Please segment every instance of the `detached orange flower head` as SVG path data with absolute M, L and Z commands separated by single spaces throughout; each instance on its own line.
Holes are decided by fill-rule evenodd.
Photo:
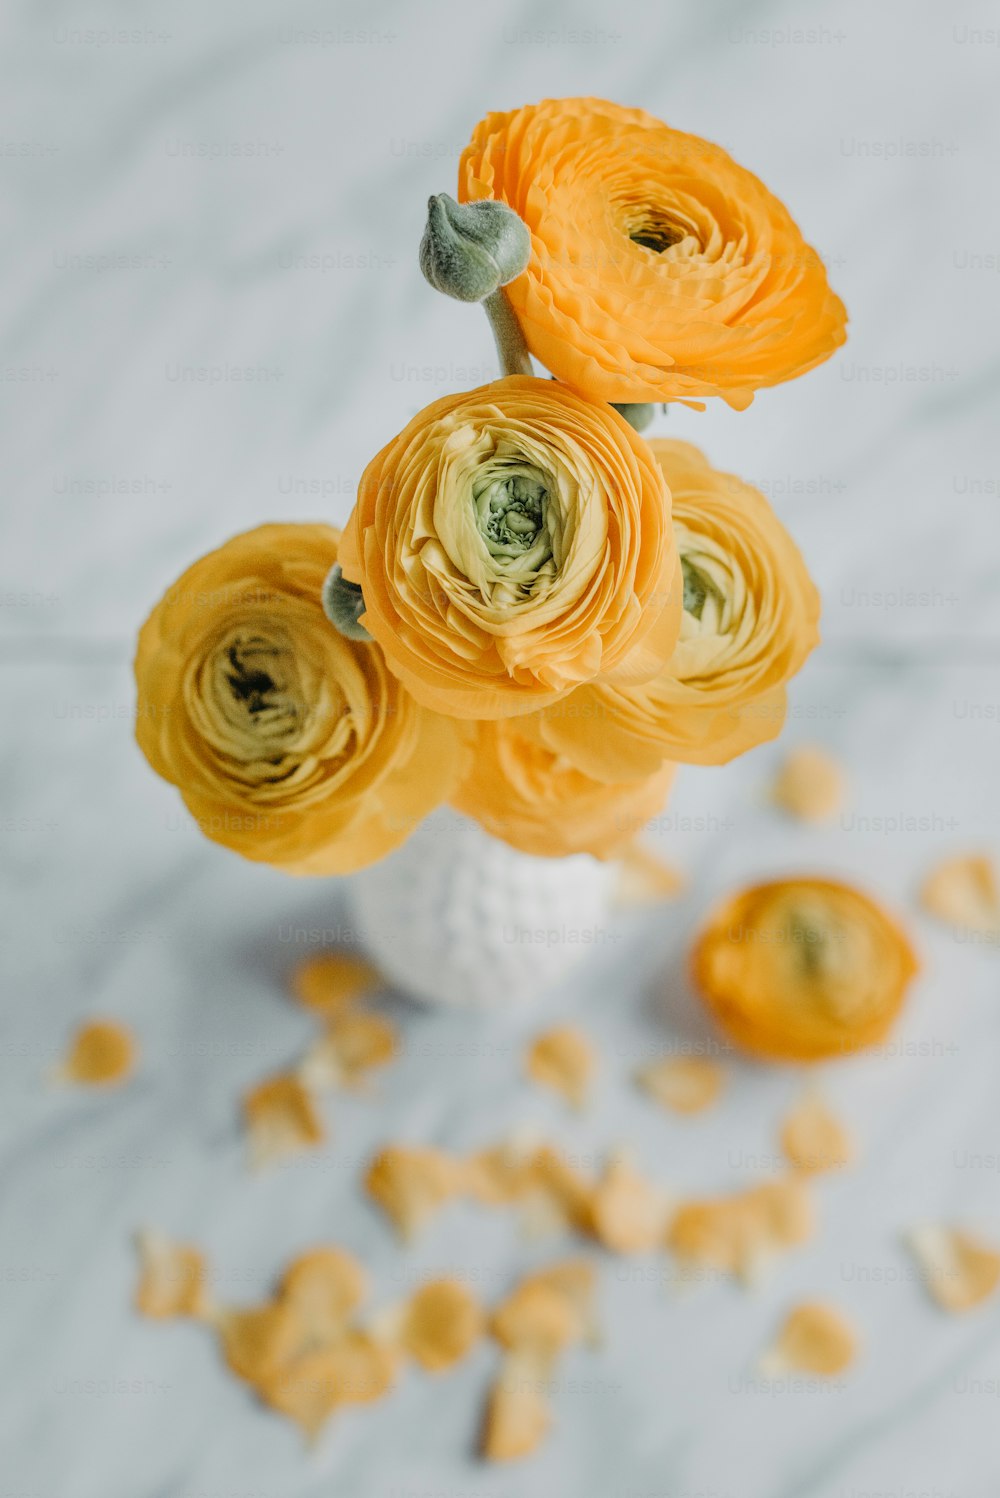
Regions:
M 542 741 L 591 775 L 620 780 L 652 773 L 665 760 L 706 765 L 723 763 L 780 733 L 786 710 L 785 683 L 799 670 L 818 641 L 820 600 L 796 546 L 760 492 L 732 475 L 714 470 L 698 449 L 684 442 L 655 439 L 650 444 L 672 492 L 674 535 L 683 574 L 683 612 L 680 639 L 670 660 L 652 680 L 630 684 L 600 681 L 586 685 L 531 720 L 529 727 Z
M 243 855 L 296 874 L 340 874 L 367 865 L 401 844 L 425 814 L 449 795 L 461 770 L 462 744 L 454 726 L 418 705 L 389 671 L 377 646 L 341 637 L 323 614 L 320 589 L 337 556 L 338 532 L 324 525 L 267 525 L 238 536 L 197 562 L 170 588 L 141 629 L 135 666 L 138 695 L 137 741 L 153 768 L 177 788 L 205 835 Z
M 763 184 L 719 147 L 666 125 L 643 111 L 589 98 L 544 101 L 505 113 L 491 113 L 477 125 L 459 163 L 459 200 L 500 199 L 518 212 L 532 234 L 529 268 L 506 288 L 530 349 L 552 373 L 592 399 L 619 402 L 685 400 L 718 395 L 738 410 L 748 406 L 756 390 L 794 378 L 826 360 L 845 340 L 846 309 L 830 288 L 820 257 L 805 241 L 785 207 Z
M 583 852 L 602 858 L 612 857 L 637 837 L 648 821 L 663 809 L 674 773 L 673 765 L 661 765 L 648 777 L 609 784 L 583 773 L 559 755 L 524 734 L 521 718 L 480 725 L 469 775 L 453 798 L 453 805 L 493 835 L 525 853 L 546 857 L 560 857 Z
M 692 958 L 695 983 L 706 1005 L 734 1042 L 757 1055 L 779 1060 L 816 1061 L 854 1052 L 883 1040 L 896 1020 L 919 964 L 904 932 L 880 906 L 855 887 L 822 879 L 797 879 L 756 885 L 732 897 L 716 909 L 696 945 Z
M 667 487 L 647 444 L 609 406 L 592 404 L 556 382 L 514 375 L 475 390 L 443 398 L 423 410 L 367 467 L 339 550 L 344 578 L 361 585 L 365 603 L 364 624 L 383 649 L 390 666 L 417 700 L 438 711 L 463 718 L 496 719 L 530 711 L 596 676 L 617 674 L 629 656 L 628 674 L 652 674 L 673 649 L 680 625 L 681 601 Z

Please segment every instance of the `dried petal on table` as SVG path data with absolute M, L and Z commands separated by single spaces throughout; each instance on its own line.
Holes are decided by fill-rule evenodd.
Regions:
M 793 816 L 806 821 L 825 821 L 835 816 L 842 806 L 846 789 L 845 777 L 839 762 L 823 749 L 815 746 L 801 746 L 788 754 L 771 788 L 771 800 L 778 806 Z
M 541 1142 L 534 1130 L 515 1134 L 495 1145 L 478 1152 L 466 1161 L 464 1189 L 476 1200 L 485 1205 L 496 1206 L 508 1205 L 524 1199 L 537 1185 L 536 1164 Z
M 448 1369 L 465 1357 L 484 1332 L 484 1317 L 479 1303 L 466 1286 L 453 1279 L 441 1279 L 424 1284 L 410 1299 L 404 1310 L 399 1331 L 399 1345 L 427 1371 L 440 1372 Z
M 206 1317 L 210 1308 L 205 1257 L 201 1252 L 192 1246 L 174 1241 L 156 1229 L 142 1229 L 135 1234 L 140 1266 L 140 1276 L 135 1295 L 135 1307 L 142 1315 L 157 1319 L 180 1317 Z
M 641 1069 L 635 1076 L 639 1084 L 658 1104 L 676 1113 L 688 1115 L 703 1112 L 715 1104 L 721 1095 L 725 1078 L 724 1069 L 716 1062 L 706 1057 L 667 1057 Z
M 251 1164 L 257 1170 L 290 1155 L 321 1144 L 325 1137 L 324 1128 L 309 1091 L 295 1074 L 280 1074 L 258 1085 L 245 1095 L 243 1105 L 250 1147 Z
M 365 1180 L 367 1190 L 391 1220 L 404 1238 L 410 1238 L 446 1203 L 462 1190 L 468 1180 L 466 1167 L 440 1151 L 429 1147 L 388 1146 L 376 1156 L 369 1168 Z
M 270 1406 L 294 1420 L 310 1438 L 315 1438 L 338 1405 L 373 1402 L 387 1395 L 395 1381 L 399 1361 L 391 1349 L 362 1332 L 351 1331 L 330 1346 L 307 1353 L 290 1364 L 277 1368 L 258 1385 L 261 1396 Z
M 842 1168 L 851 1162 L 855 1153 L 852 1139 L 843 1125 L 816 1091 L 808 1091 L 800 1098 L 782 1124 L 780 1135 L 781 1147 L 790 1164 L 800 1171 L 807 1173 L 821 1173 Z
M 297 1360 L 307 1342 L 307 1328 L 297 1308 L 283 1301 L 276 1300 L 246 1308 L 222 1308 L 214 1318 L 221 1340 L 223 1355 L 228 1366 L 239 1377 L 257 1387 Z
M 383 981 L 378 971 L 363 958 L 345 953 L 329 952 L 307 958 L 294 969 L 291 979 L 292 994 L 302 1006 L 319 1015 L 328 1017 L 338 1013 L 381 985 Z
M 310 1046 L 297 1072 L 302 1083 L 312 1091 L 339 1086 L 356 1086 L 369 1071 L 388 1064 L 398 1054 L 399 1044 L 396 1028 L 389 1020 L 379 1015 L 365 1012 L 347 1013 L 333 1017 L 322 1036 Z
M 664 1192 L 647 1181 L 626 1158 L 620 1157 L 610 1160 L 594 1191 L 591 1202 L 592 1233 L 601 1244 L 613 1252 L 623 1254 L 647 1252 L 661 1245 L 671 1208 L 670 1200 Z
M 532 1188 L 548 1204 L 556 1224 L 582 1232 L 589 1232 L 592 1224 L 593 1184 L 552 1146 L 542 1145 L 536 1151 L 532 1164 Z
M 548 1370 L 533 1347 L 519 1347 L 506 1354 L 489 1396 L 483 1431 L 482 1454 L 486 1460 L 500 1462 L 520 1459 L 531 1454 L 540 1446 L 551 1425 L 552 1416 L 545 1392 Z
M 839 1311 L 825 1304 L 807 1302 L 794 1307 L 788 1315 L 774 1344 L 763 1356 L 760 1362 L 760 1371 L 768 1377 L 796 1372 L 824 1377 L 833 1377 L 845 1371 L 856 1360 L 858 1340 L 854 1329 Z
M 587 1038 L 579 1029 L 568 1025 L 556 1027 L 536 1037 L 527 1053 L 525 1070 L 532 1080 L 561 1094 L 575 1107 L 582 1107 L 586 1101 L 596 1065 L 593 1048 Z
M 495 1309 L 491 1322 L 491 1333 L 505 1348 L 532 1347 L 548 1366 L 565 1347 L 580 1339 L 582 1335 L 579 1315 L 571 1300 L 556 1287 L 534 1277 L 528 1277 Z
M 81 1026 L 74 1034 L 67 1054 L 54 1073 L 55 1080 L 86 1086 L 107 1086 L 119 1084 L 128 1078 L 134 1070 L 137 1054 L 134 1039 L 130 1030 L 115 1021 L 93 1020 Z
M 987 935 L 1000 936 L 1000 887 L 994 862 L 986 855 L 960 855 L 943 861 L 934 867 L 925 879 L 921 892 L 921 902 L 928 912 L 955 927 Z
M 296 1311 L 307 1330 L 309 1344 L 324 1345 L 343 1335 L 350 1318 L 363 1301 L 367 1290 L 367 1278 L 364 1268 L 353 1256 L 338 1248 L 326 1247 L 312 1250 L 298 1257 L 286 1268 L 279 1287 L 279 1299 Z
M 672 1219 L 667 1234 L 667 1245 L 686 1268 L 711 1269 L 736 1276 L 749 1283 L 769 1259 L 808 1240 L 816 1229 L 811 1199 L 801 1177 L 790 1175 L 778 1181 L 768 1182 L 725 1197 L 683 1202 Z
M 960 1313 L 973 1309 L 992 1297 L 1000 1283 L 1000 1253 L 967 1232 L 941 1224 L 928 1224 L 909 1231 L 906 1241 L 918 1264 L 927 1291 L 940 1306 L 949 1312 Z

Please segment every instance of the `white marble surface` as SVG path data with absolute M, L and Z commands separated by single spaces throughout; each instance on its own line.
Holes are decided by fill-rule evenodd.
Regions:
M 997 520 L 997 8 L 979 4 L 805 4 L 459 5 L 51 4 L 10 6 L 2 19 L 4 540 L 2 554 L 4 996 L 0 1060 L 0 1498 L 739 1498 L 984 1497 L 997 1491 L 1000 1336 L 996 1308 L 952 1322 L 928 1305 L 898 1244 L 901 1227 L 940 1214 L 1000 1235 L 999 956 L 936 930 L 914 911 L 919 874 L 941 850 L 1000 846 L 1000 553 Z M 825 643 L 795 686 L 785 744 L 820 740 L 848 764 L 852 795 L 844 821 L 813 832 L 779 821 L 761 797 L 779 750 L 766 747 L 725 770 L 682 773 L 662 841 L 692 879 L 688 898 L 659 915 L 621 920 L 586 972 L 537 1012 L 495 1021 L 417 1012 L 386 1000 L 405 1028 L 408 1052 L 371 1102 L 337 1101 L 330 1149 L 258 1179 L 248 1176 L 236 1115 L 241 1089 L 299 1052 L 310 1026 L 283 998 L 283 975 L 304 950 L 292 927 L 338 932 L 343 890 L 254 868 L 201 841 L 131 743 L 131 640 L 147 608 L 186 563 L 237 529 L 271 518 L 343 518 L 363 463 L 424 402 L 493 374 L 486 323 L 423 287 L 414 259 L 426 194 L 452 185 L 457 154 L 482 111 L 586 91 L 637 104 L 726 145 L 785 198 L 825 257 L 853 318 L 847 351 L 805 380 L 761 396 L 748 413 L 672 411 L 668 425 L 773 494 L 825 593 Z M 691 930 L 716 894 L 746 878 L 803 868 L 856 876 L 909 915 L 926 963 L 893 1053 L 838 1065 L 825 1081 L 862 1141 L 863 1166 L 820 1187 L 822 1233 L 754 1296 L 712 1283 L 679 1301 L 655 1261 L 604 1263 L 607 1347 L 565 1364 L 554 1435 L 539 1458 L 511 1470 L 485 1470 L 471 1455 L 490 1352 L 439 1386 L 413 1374 L 383 1406 L 344 1415 L 313 1454 L 226 1374 L 201 1330 L 133 1316 L 131 1230 L 146 1220 L 207 1245 L 224 1293 L 250 1300 L 303 1245 L 337 1239 L 365 1257 L 381 1300 L 435 1268 L 473 1275 L 492 1298 L 539 1256 L 503 1217 L 456 1209 L 404 1256 L 358 1191 L 358 1172 L 380 1141 L 398 1138 L 467 1147 L 531 1118 L 589 1162 L 606 1144 L 627 1141 L 650 1174 L 681 1189 L 719 1189 L 774 1168 L 775 1127 L 799 1077 L 733 1062 L 731 1089 L 717 1114 L 688 1124 L 656 1115 L 627 1085 L 634 1061 L 707 1036 L 680 977 Z M 747 1382 L 755 1355 L 790 1299 L 830 1296 L 864 1328 L 865 1358 L 841 1388 L 772 1393 Z M 606 1059 L 598 1103 L 580 1124 L 518 1080 L 521 1042 L 543 1016 L 581 1016 Z M 123 1017 L 142 1039 L 142 1073 L 115 1097 L 45 1092 L 39 1082 L 77 1020 L 94 1011 Z M 924 819 L 912 830 L 882 830 L 873 819 Z

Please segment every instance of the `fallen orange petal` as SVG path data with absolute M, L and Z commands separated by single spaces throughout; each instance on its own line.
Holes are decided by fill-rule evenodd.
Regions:
M 132 1033 L 125 1027 L 115 1021 L 95 1020 L 82 1025 L 73 1036 L 69 1052 L 55 1073 L 59 1080 L 87 1086 L 107 1086 L 123 1082 L 135 1068 L 136 1048 Z
M 575 1107 L 582 1107 L 586 1100 L 595 1067 L 595 1057 L 591 1044 L 580 1030 L 571 1026 L 559 1026 L 536 1037 L 527 1053 L 526 1064 L 527 1074 L 532 1080 L 561 1094 Z
M 363 958 L 346 953 L 330 952 L 306 958 L 293 971 L 291 981 L 293 995 L 304 1007 L 325 1016 L 338 1013 L 380 985 L 382 981 L 377 969 Z
M 411 1237 L 449 1200 L 459 1193 L 465 1183 L 465 1168 L 440 1151 L 426 1147 L 388 1146 L 376 1157 L 369 1168 L 365 1181 L 368 1192 L 387 1214 L 404 1238 Z
M 407 1303 L 398 1339 L 404 1350 L 428 1371 L 438 1372 L 446 1370 L 465 1357 L 482 1333 L 484 1323 L 481 1309 L 476 1299 L 466 1286 L 455 1280 L 441 1279 L 424 1284 Z
M 544 1393 L 547 1371 L 532 1348 L 527 1347 L 507 1353 L 489 1397 L 483 1433 L 482 1454 L 489 1461 L 508 1461 L 523 1458 L 537 1449 L 551 1426 L 551 1413 Z
M 216 1317 L 224 1357 L 231 1370 L 244 1380 L 258 1387 L 265 1381 L 295 1361 L 305 1343 L 306 1329 L 297 1309 L 279 1300 L 247 1308 L 223 1308 Z
M 299 1256 L 286 1268 L 279 1287 L 279 1298 L 295 1310 L 307 1331 L 310 1343 L 327 1344 L 342 1334 L 351 1315 L 363 1301 L 367 1286 L 367 1277 L 361 1264 L 352 1256 L 338 1248 L 319 1248 Z
M 392 1351 L 360 1332 L 351 1332 L 331 1346 L 307 1353 L 290 1365 L 277 1368 L 259 1384 L 259 1393 L 270 1406 L 294 1420 L 310 1438 L 315 1438 L 338 1405 L 374 1402 L 389 1392 L 395 1380 L 397 1363 Z
M 203 1254 L 192 1246 L 172 1241 L 165 1234 L 153 1229 L 142 1229 L 135 1235 L 140 1264 L 140 1276 L 135 1295 L 136 1309 L 145 1316 L 158 1319 L 177 1317 L 205 1317 L 209 1312 L 206 1266 Z
M 653 1099 L 667 1109 L 680 1114 L 693 1114 L 702 1112 L 714 1105 L 720 1097 L 724 1083 L 724 1069 L 711 1059 L 700 1057 L 668 1057 L 642 1068 L 637 1074 L 637 1081 Z
M 986 855 L 960 855 L 940 862 L 929 874 L 922 887 L 921 899 L 925 909 L 940 919 L 956 927 L 1000 939 L 1000 887 L 994 862 Z
M 823 1303 L 804 1303 L 797 1306 L 789 1313 L 775 1342 L 761 1360 L 761 1372 L 770 1376 L 794 1371 L 824 1377 L 832 1377 L 844 1372 L 856 1358 L 858 1345 L 856 1332 L 839 1311 Z
M 319 1145 L 326 1137 L 323 1125 L 308 1090 L 297 1077 L 291 1074 L 280 1074 L 258 1085 L 245 1095 L 243 1105 L 250 1145 L 251 1162 L 254 1168 L 263 1168 L 289 1155 Z
M 788 754 L 772 786 L 771 797 L 775 804 L 793 816 L 806 821 L 823 821 L 832 818 L 840 810 L 845 794 L 845 779 L 840 764 L 823 749 L 813 746 L 801 746 Z
M 390 1021 L 379 1015 L 368 1013 L 346 1013 L 332 1018 L 323 1036 L 311 1047 L 299 1068 L 299 1076 L 308 1088 L 318 1089 L 340 1085 L 354 1086 L 367 1072 L 390 1062 L 398 1053 L 398 1034 Z
M 963 1230 L 937 1224 L 928 1224 L 911 1231 L 907 1240 L 921 1271 L 921 1276 L 930 1295 L 943 1308 L 955 1314 L 971 1310 L 992 1297 L 1000 1283 L 1000 1253 Z
M 710 1268 L 750 1282 L 767 1260 L 810 1239 L 815 1227 L 811 1200 L 800 1177 L 792 1175 L 778 1181 L 765 1183 L 724 1197 L 683 1202 L 676 1211 L 667 1231 L 667 1245 L 687 1268 Z
M 795 1168 L 806 1173 L 820 1173 L 842 1168 L 851 1162 L 854 1152 L 852 1140 L 844 1127 L 818 1094 L 810 1091 L 801 1098 L 783 1122 L 780 1136 L 782 1149 L 786 1157 Z
M 617 1253 L 628 1254 L 648 1251 L 662 1243 L 670 1205 L 664 1193 L 643 1178 L 627 1159 L 618 1158 L 610 1161 L 594 1191 L 591 1204 L 593 1234 L 604 1246 Z

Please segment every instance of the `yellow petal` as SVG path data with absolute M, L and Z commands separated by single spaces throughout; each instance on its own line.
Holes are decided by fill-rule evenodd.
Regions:
M 73 1037 L 69 1052 L 56 1071 L 56 1079 L 84 1086 L 107 1086 L 117 1084 L 127 1079 L 134 1069 L 136 1058 L 136 1048 L 132 1033 L 126 1028 L 115 1021 L 93 1020 L 81 1026 Z
M 832 818 L 842 808 L 845 792 L 845 779 L 841 766 L 833 757 L 821 748 L 813 746 L 801 746 L 788 754 L 772 786 L 771 797 L 774 803 L 793 816 L 806 821 L 823 821 Z
M 455 1280 L 443 1279 L 424 1284 L 410 1300 L 405 1311 L 399 1337 L 401 1347 L 428 1371 L 439 1372 L 447 1370 L 466 1356 L 483 1332 L 483 1315 L 478 1303 L 467 1287 Z
M 369 1193 L 386 1213 L 404 1238 L 411 1238 L 448 1201 L 460 1192 L 465 1182 L 464 1168 L 438 1149 L 388 1146 L 375 1158 L 368 1170 L 365 1183 Z
M 325 1139 L 324 1129 L 309 1092 L 296 1076 L 282 1074 L 269 1079 L 255 1087 L 244 1097 L 243 1104 L 249 1139 L 251 1162 L 255 1169 L 263 1168 L 291 1154 L 317 1146 Z
M 554 1028 L 536 1037 L 529 1050 L 526 1060 L 527 1074 L 535 1081 L 560 1093 L 575 1107 L 582 1107 L 586 1101 L 595 1067 L 595 1058 L 593 1050 L 585 1035 L 577 1028 L 568 1025 Z
M 856 1335 L 850 1323 L 835 1308 L 819 1303 L 804 1303 L 797 1306 L 789 1313 L 775 1342 L 761 1360 L 760 1371 L 769 1376 L 778 1376 L 791 1371 L 823 1377 L 833 1377 L 845 1371 L 855 1360 L 858 1345 Z
M 1000 1283 L 1000 1253 L 963 1230 L 940 1224 L 928 1224 L 912 1230 L 906 1238 L 917 1262 L 927 1291 L 942 1308 L 953 1313 L 969 1311 L 992 1297 Z
M 850 1163 L 854 1155 L 853 1143 L 849 1134 L 836 1116 L 832 1113 L 819 1095 L 809 1091 L 799 1101 L 785 1119 L 781 1129 L 781 1143 L 785 1156 L 796 1169 L 808 1173 L 818 1173 L 839 1169 Z
M 714 1105 L 721 1095 L 725 1077 L 723 1069 L 717 1062 L 705 1057 L 682 1057 L 666 1057 L 641 1069 L 636 1076 L 639 1083 L 654 1100 L 671 1111 L 684 1115 L 703 1112 Z
M 669 1210 L 669 1202 L 664 1193 L 645 1180 L 625 1158 L 618 1158 L 609 1162 L 594 1192 L 591 1205 L 593 1232 L 598 1241 L 614 1252 L 624 1254 L 647 1252 L 662 1243 Z
M 352 1314 L 363 1300 L 366 1289 L 366 1274 L 360 1263 L 352 1256 L 337 1248 L 318 1248 L 299 1256 L 288 1265 L 280 1283 L 279 1298 L 296 1312 L 307 1330 L 309 1343 L 321 1345 L 332 1342 L 342 1335 Z
M 152 1318 L 191 1317 L 200 1318 L 208 1315 L 210 1307 L 205 1259 L 200 1251 L 190 1245 L 174 1242 L 156 1229 L 143 1229 L 135 1235 L 140 1264 L 140 1277 L 135 1296 L 135 1307 L 141 1314 Z
M 482 1452 L 485 1460 L 501 1462 L 520 1459 L 531 1454 L 540 1446 L 551 1425 L 551 1414 L 545 1392 L 547 1369 L 533 1348 L 529 1347 L 507 1353 L 490 1394 L 484 1426 Z
M 994 862 L 986 855 L 960 855 L 943 861 L 933 869 L 924 882 L 921 897 L 925 910 L 956 927 L 988 936 L 994 940 L 1000 939 L 1000 887 Z
M 382 980 L 377 970 L 364 959 L 347 953 L 329 952 L 307 958 L 294 969 L 291 981 L 293 995 L 303 1007 L 325 1016 L 337 1013 L 380 985 Z

